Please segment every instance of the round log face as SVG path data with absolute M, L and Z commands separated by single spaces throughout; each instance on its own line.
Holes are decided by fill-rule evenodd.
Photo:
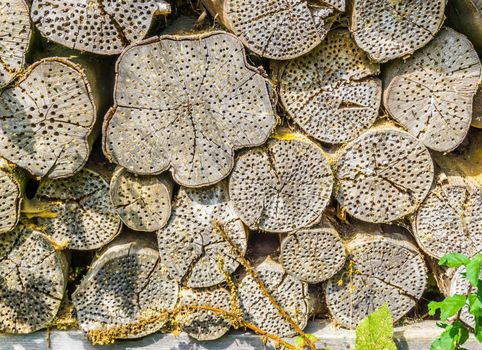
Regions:
M 172 183 L 166 178 L 155 176 L 141 176 L 131 173 L 120 167 L 113 174 L 110 185 L 110 194 L 114 207 L 124 223 L 130 228 L 137 231 L 155 231 L 163 227 L 167 222 L 171 214 Z
M 256 272 L 267 288 L 268 291 L 276 301 L 291 317 L 302 330 L 306 325 L 309 317 L 310 309 L 309 305 L 308 284 L 300 281 L 291 276 L 286 274 L 281 265 L 268 258 L 256 268 Z M 264 331 L 283 337 L 290 337 L 296 335 L 297 333 L 272 304 L 270 300 L 263 294 L 256 280 L 251 275 L 247 275 L 241 280 L 238 290 L 238 294 L 241 310 L 243 311 L 245 320 L 252 323 Z
M 15 74 L 19 73 L 25 63 L 25 56 L 29 46 L 32 29 L 29 14 L 29 8 L 27 4 L 24 0 L 0 0 L 0 86 L 8 83 Z
M 379 79 L 369 77 L 379 73 L 379 65 L 371 62 L 363 51 L 357 47 L 349 32 L 345 30 L 334 30 L 329 33 L 324 41 L 308 54 L 290 61 L 285 68 L 280 83 L 280 100 L 292 119 L 302 127 L 304 131 L 321 141 L 329 143 L 340 143 L 348 141 L 358 136 L 361 131 L 371 126 L 377 117 L 380 104 L 382 87 Z
M 325 286 L 325 292 L 327 305 L 336 322 L 346 328 L 355 328 L 358 322 L 387 302 L 395 322 L 415 306 L 425 289 L 427 277 L 426 269 L 423 258 L 415 246 L 409 243 L 379 236 L 373 236 L 364 240 L 356 240 L 348 244 L 349 255 L 344 268 L 327 282 Z
M 239 157 L 229 181 L 229 189 L 231 200 L 236 211 L 245 223 L 252 229 L 257 229 L 269 232 L 288 232 L 315 223 L 321 219 L 322 212 L 328 203 L 332 192 L 333 184 L 333 175 L 329 164 L 321 148 L 302 135 L 287 133 L 280 133 L 268 142 L 265 146 L 247 151 Z
M 393 0 L 388 1 L 372 0 L 354 0 L 351 18 L 351 31 L 359 47 L 365 51 L 376 61 L 384 62 L 411 54 L 428 43 L 433 38 L 440 28 L 444 19 L 445 0 L 422 1 L 418 0 Z
M 85 168 L 71 178 L 52 180 L 46 180 L 41 183 L 36 195 L 36 199 L 52 212 L 54 217 L 37 217 L 38 224 L 45 227 L 45 233 L 60 246 L 65 246 L 71 249 L 87 250 L 100 248 L 109 242 L 119 233 L 121 222 L 111 202 L 109 194 L 109 185 L 96 173 Z
M 224 233 L 237 247 L 244 254 L 247 247 L 247 233 L 243 224 L 230 205 L 226 185 L 223 181 L 211 187 L 200 189 L 193 189 L 181 188 L 174 205 L 171 217 L 167 225 L 157 233 L 159 248 L 162 262 L 167 266 L 172 276 L 180 282 L 184 281 L 187 286 L 196 288 L 212 286 L 224 282 L 225 278 L 223 271 L 230 273 L 234 272 L 239 264 L 230 244 L 223 237 Z M 220 268 L 220 261 L 222 257 L 224 267 L 222 272 Z
M 33 0 L 31 12 L 32 18 L 37 27 L 48 39 L 73 49 L 108 55 L 119 54 L 129 43 L 139 41 L 145 37 L 150 26 L 154 15 L 159 8 L 159 0 L 78 0 L 74 1 L 54 0 Z
M 19 225 L 15 230 L 0 235 L 0 331 L 10 333 L 29 333 L 48 326 L 55 316 L 61 304 L 65 290 L 67 266 L 63 257 L 56 251 L 52 245 L 41 233 L 29 230 Z
M 126 50 L 118 61 L 115 97 L 116 105 L 107 118 L 104 127 L 104 145 L 107 156 L 133 173 L 142 174 L 158 174 L 170 167 L 175 181 L 184 186 L 198 187 L 216 183 L 228 175 L 232 168 L 234 150 L 244 147 L 260 145 L 266 141 L 275 124 L 275 117 L 265 79 L 252 67 L 247 64 L 242 44 L 232 35 L 221 32 L 200 35 L 180 37 L 166 36 L 147 41 Z
M 450 252 L 458 252 L 471 256 L 482 250 L 482 190 L 472 179 L 459 177 L 449 177 L 447 181 L 439 182 L 437 186 L 429 195 L 421 205 L 414 219 L 413 228 L 414 235 L 420 247 L 429 255 L 438 259 Z
M 470 283 L 462 274 L 466 272 L 465 266 L 460 266 L 454 274 L 450 284 L 450 288 L 449 292 L 451 297 L 456 294 L 463 295 L 467 295 L 470 289 L 471 295 L 477 295 L 478 290 L 477 287 L 471 287 Z M 460 318 L 462 321 L 473 329 L 475 328 L 475 319 L 473 315 L 469 311 L 469 304 L 468 302 L 463 308 L 460 315 Z
M 231 325 L 223 316 L 215 314 L 213 311 L 204 310 L 188 311 L 178 315 L 179 317 L 178 321 L 181 325 L 181 329 L 195 339 L 202 341 L 214 340 L 220 338 L 230 329 Z M 229 291 L 221 287 L 206 289 L 182 289 L 179 304 L 181 306 L 207 306 L 224 310 L 227 312 L 231 311 L 230 299 L 231 297 Z
M 342 152 L 337 161 L 336 168 L 336 198 L 343 208 L 351 215 L 358 219 L 369 222 L 380 223 L 392 222 L 414 212 L 430 191 L 434 175 L 434 166 L 428 150 L 416 139 L 406 132 L 393 128 L 375 128 L 363 134 L 347 146 Z
M 162 318 L 153 322 L 142 323 L 142 321 L 154 318 L 164 312 L 174 309 L 178 299 L 179 286 L 170 276 L 160 262 L 158 250 L 144 246 L 137 241 L 123 244 L 111 246 L 98 258 L 82 281 L 72 298 L 81 328 L 86 332 L 107 330 L 118 327 L 133 325 L 138 323 L 139 327 L 129 327 L 129 332 L 119 332 L 119 338 L 138 338 L 157 331 L 166 323 Z
M 19 184 L 10 172 L 0 169 L 0 234 L 14 229 L 18 221 L 20 213 L 20 207 L 22 196 Z
M 67 177 L 80 170 L 87 160 L 89 153 L 88 136 L 91 132 L 96 118 L 96 112 L 89 85 L 83 72 L 76 66 L 64 59 L 51 58 L 40 61 L 29 68 L 24 77 L 13 85 L 0 93 L 0 155 L 12 162 L 27 170 L 34 175 L 40 177 L 58 178 Z
M 346 250 L 342 240 L 334 228 L 325 224 L 306 229 L 303 229 L 290 233 L 281 244 L 281 248 L 280 261 L 287 273 L 291 274 L 296 278 L 309 283 L 319 283 L 331 277 L 343 267 L 346 257 Z
M 480 60 L 470 41 L 464 36 L 449 28 L 443 28 L 431 42 L 404 62 L 395 62 L 388 66 L 386 74 L 393 77 L 384 93 L 384 105 L 391 116 L 399 122 L 413 135 L 422 141 L 427 147 L 440 152 L 450 151 L 457 147 L 465 138 L 472 120 L 472 102 L 481 81 L 482 71 Z

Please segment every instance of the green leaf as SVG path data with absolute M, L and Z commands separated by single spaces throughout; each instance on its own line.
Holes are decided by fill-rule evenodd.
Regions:
M 428 305 L 429 315 L 434 315 L 437 309 L 440 309 L 441 313 L 440 318 L 443 321 L 447 320 L 450 317 L 454 315 L 465 305 L 466 301 L 466 296 L 462 295 L 455 294 L 455 295 L 446 298 L 440 302 L 430 302 Z
M 475 323 L 474 334 L 477 340 L 482 343 L 482 316 L 476 316 L 475 319 Z
M 452 325 L 449 325 L 444 332 L 442 332 L 440 336 L 431 344 L 430 350 L 455 350 L 455 345 L 456 347 L 455 341 L 451 335 L 450 332 L 452 328 Z
M 316 343 L 319 339 L 313 334 L 308 333 L 307 335 L 306 333 L 306 336 L 311 342 Z
M 447 266 L 453 268 L 457 268 L 463 265 L 467 265 L 470 261 L 470 260 L 466 255 L 458 253 L 448 253 L 441 258 L 438 263 L 441 266 Z
M 454 322 L 452 330 L 450 332 L 452 336 L 455 340 L 457 345 L 460 345 L 464 343 L 468 340 L 469 336 L 469 332 L 468 330 L 461 321 L 458 320 Z
M 396 346 L 393 340 L 393 319 L 387 304 L 387 302 L 378 309 L 360 321 L 356 328 L 356 343 L 355 350 L 396 350 Z
M 482 316 L 482 303 L 478 296 L 479 295 L 471 294 L 470 294 L 468 298 L 469 302 L 469 311 L 472 315 L 477 316 Z
M 293 343 L 296 348 L 298 348 L 302 349 L 304 345 L 304 339 L 300 336 L 296 336 L 294 339 L 294 343 Z
M 473 287 L 477 287 L 479 279 L 481 267 L 482 265 L 482 259 L 478 257 L 481 254 L 477 254 L 474 258 L 472 258 L 468 264 L 466 266 L 466 276 L 467 280 L 471 283 Z

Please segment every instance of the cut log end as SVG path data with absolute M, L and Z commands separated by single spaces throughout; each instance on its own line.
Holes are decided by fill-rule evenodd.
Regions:
M 348 141 L 358 136 L 360 132 L 372 125 L 377 117 L 380 104 L 382 87 L 379 79 L 370 77 L 379 73 L 379 65 L 371 62 L 363 51 L 356 46 L 348 31 L 342 30 L 335 30 L 330 32 L 324 41 L 317 47 L 309 53 L 299 58 L 290 61 L 284 69 L 280 84 L 280 100 L 291 118 L 309 134 L 321 141 L 329 143 L 340 143 Z
M 246 224 L 252 229 L 258 229 L 269 232 L 288 232 L 315 223 L 321 219 L 322 212 L 328 203 L 332 192 L 333 184 L 333 177 L 331 169 L 322 149 L 303 135 L 281 131 L 264 146 L 246 152 L 239 157 L 229 181 L 229 192 L 235 209 Z
M 112 242 L 93 264 L 72 297 L 80 327 L 87 332 L 101 333 L 102 331 L 114 333 L 114 338 L 138 338 L 155 332 L 164 326 L 168 318 L 161 315 L 174 309 L 178 299 L 179 288 L 177 282 L 170 278 L 165 268 L 160 262 L 159 255 L 154 242 L 140 239 L 128 242 Z
M 385 72 L 387 88 L 384 92 L 384 104 L 389 114 L 407 129 L 414 136 L 421 140 L 427 147 L 440 152 L 450 151 L 456 148 L 465 138 L 472 120 L 472 102 L 482 78 L 482 69 L 479 58 L 470 41 L 464 36 L 449 28 L 443 28 L 432 41 L 405 61 L 398 60 L 390 64 Z
M 68 266 L 66 260 L 41 233 L 30 230 L 20 225 L 15 230 L 0 235 L 0 331 L 10 333 L 29 333 L 47 327 L 54 318 L 59 310 L 66 286 Z
M 440 28 L 444 20 L 444 12 L 446 0 L 421 1 L 407 0 L 392 0 L 388 1 L 370 0 L 355 0 L 352 5 L 351 22 L 350 30 L 353 34 L 358 46 L 368 53 L 375 61 L 384 62 L 411 54 L 428 43 L 434 36 Z
M 106 120 L 104 127 L 104 148 L 107 156 L 133 173 L 142 174 L 158 174 L 170 167 L 175 181 L 187 187 L 200 187 L 216 183 L 228 175 L 232 168 L 234 149 L 259 145 L 266 141 L 276 122 L 266 81 L 254 68 L 247 64 L 243 46 L 233 35 L 221 32 L 212 33 L 184 37 L 166 36 L 146 41 L 125 51 L 118 61 L 115 97 L 116 105 Z
M 255 269 L 259 277 L 264 283 L 267 289 L 279 306 L 283 308 L 298 326 L 302 329 L 306 326 L 311 312 L 311 297 L 308 291 L 308 284 L 300 281 L 289 275 L 285 272 L 282 266 L 268 257 L 260 264 Z M 256 280 L 250 275 L 246 275 L 241 281 L 238 288 L 238 295 L 241 308 L 245 316 L 245 320 L 252 323 L 264 331 L 283 337 L 288 337 L 296 335 L 297 333 L 284 317 L 279 312 L 267 297 L 262 292 Z
M 281 246 L 280 260 L 286 272 L 298 279 L 310 283 L 318 283 L 326 280 L 331 277 L 343 267 L 346 257 L 346 250 L 343 241 L 335 229 L 328 222 L 324 222 L 319 225 L 311 228 L 303 229 L 293 232 L 283 239 Z
M 8 169 L 3 169 L 0 165 L 0 234 L 13 230 L 18 222 L 20 215 L 20 209 L 23 196 L 24 179 L 19 177 L 14 170 Z
M 243 255 L 247 247 L 247 233 L 243 224 L 231 207 L 225 182 L 221 182 L 214 186 L 201 189 L 193 189 L 181 188 L 174 205 L 171 217 L 167 225 L 157 232 L 158 241 L 161 259 L 168 268 L 173 278 L 179 281 L 184 281 L 187 286 L 196 288 L 213 286 L 225 281 L 224 272 L 231 273 L 235 271 L 239 263 L 230 243 L 225 240 L 226 236 Z M 223 270 L 220 269 L 223 264 Z
M 38 177 L 60 178 L 70 176 L 81 169 L 88 157 L 90 150 L 88 136 L 92 131 L 96 117 L 96 110 L 88 83 L 84 73 L 80 68 L 66 59 L 50 58 L 38 62 L 31 66 L 22 78 L 13 85 L 0 93 L 0 155 L 23 168 Z
M 129 172 L 123 168 L 119 167 L 113 174 L 110 185 L 110 194 L 114 207 L 124 223 L 130 228 L 137 231 L 156 231 L 163 227 L 167 222 L 171 214 L 171 204 L 173 185 L 170 179 L 164 176 L 140 176 Z
M 336 196 L 339 203 L 349 214 L 358 219 L 369 222 L 381 223 L 394 221 L 414 212 L 430 191 L 434 176 L 434 166 L 430 154 L 423 144 L 406 132 L 390 127 L 377 127 L 366 132 L 345 147 L 339 156 L 336 166 Z
M 347 245 L 349 256 L 343 269 L 326 283 L 325 292 L 327 305 L 336 322 L 347 328 L 354 328 L 358 322 L 387 302 L 392 314 L 394 322 L 398 320 L 416 305 L 426 286 L 427 274 L 423 257 L 418 251 L 415 245 L 400 236 L 390 235 L 375 231 L 369 233 L 359 232 Z M 404 235 L 409 236 L 406 231 Z
M 119 233 L 121 222 L 111 202 L 109 194 L 109 186 L 104 179 L 94 172 L 85 168 L 74 176 L 66 179 L 48 180 L 41 182 L 35 198 L 39 202 L 44 204 L 52 213 L 51 217 L 37 217 L 37 223 L 45 228 L 45 233 L 60 246 L 81 250 L 87 250 L 99 248 L 111 241 Z

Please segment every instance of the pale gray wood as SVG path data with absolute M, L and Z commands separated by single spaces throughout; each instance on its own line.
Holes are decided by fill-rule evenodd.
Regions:
M 441 152 L 451 151 L 459 145 L 467 135 L 472 119 L 472 102 L 482 78 L 482 67 L 477 53 L 468 39 L 464 36 L 445 26 L 432 41 L 409 58 L 405 60 L 398 60 L 390 63 L 385 71 L 385 78 L 384 105 L 390 115 L 412 134 L 424 143 L 428 148 Z
M 241 148 L 263 144 L 271 133 L 276 121 L 266 81 L 255 68 L 247 63 L 243 46 L 235 36 L 222 32 L 211 32 L 188 36 L 164 36 L 147 40 L 124 51 L 118 60 L 115 94 L 115 106 L 106 117 L 104 125 L 104 150 L 108 158 L 132 172 L 143 175 L 158 174 L 170 168 L 175 181 L 186 187 L 200 187 L 216 183 L 228 175 L 234 164 L 234 150 Z
M 365 129 L 371 126 L 378 115 L 382 91 L 381 81 L 373 76 L 378 74 L 380 70 L 379 65 L 370 61 L 367 56 L 356 44 L 347 30 L 335 30 L 330 32 L 322 43 L 306 55 L 292 60 L 284 67 L 280 82 L 280 101 L 290 116 L 305 132 L 321 141 L 329 143 L 343 143 L 356 137 Z
M 169 14 L 171 10 L 169 3 L 163 0 L 91 0 L 33 0 L 31 12 L 32 18 L 40 32 L 49 39 L 73 49 L 107 55 L 118 54 L 131 43 L 140 41 L 145 37 L 155 17 L 160 14 L 165 15 Z
M 49 58 L 37 62 L 28 68 L 20 79 L 6 89 L 0 92 L 0 155 L 23 168 L 38 177 L 60 178 L 70 176 L 81 169 L 85 163 L 90 152 L 89 135 L 92 131 L 96 120 L 96 109 L 89 84 L 82 69 L 68 60 L 59 58 Z
M 25 57 L 29 48 L 32 30 L 32 26 L 29 14 L 29 7 L 25 0 L 0 0 L 0 87 L 8 83 L 24 67 L 25 61 Z
M 352 4 L 350 28 L 359 47 L 368 53 L 370 57 L 376 61 L 385 62 L 395 58 L 407 56 L 428 43 L 433 38 L 440 28 L 444 20 L 444 11 L 447 0 L 422 1 L 418 0 L 397 0 L 393 1 L 385 0 L 354 0 Z
M 6 232 L 13 230 L 18 222 L 20 215 L 27 177 L 23 171 L 4 159 L 0 158 L 0 234 Z

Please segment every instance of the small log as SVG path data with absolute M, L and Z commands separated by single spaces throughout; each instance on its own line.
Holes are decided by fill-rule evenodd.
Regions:
M 372 59 L 379 62 L 385 62 L 400 57 L 408 56 L 431 41 L 442 25 L 445 17 L 444 12 L 447 0 L 418 1 L 414 0 L 392 0 L 388 1 L 372 0 L 353 0 L 351 12 L 350 30 L 353 34 L 355 40 L 360 48 L 367 52 Z
M 357 47 L 349 32 L 345 30 L 334 30 L 329 33 L 324 41 L 308 54 L 290 61 L 284 68 L 280 81 L 280 101 L 290 117 L 308 134 L 323 142 L 332 143 L 340 143 L 348 141 L 359 135 L 361 131 L 371 126 L 377 117 L 381 99 L 382 88 L 380 79 L 371 77 L 378 74 L 380 69 L 378 64 L 370 62 L 365 53 Z
M 479 86 L 473 100 L 472 115 L 472 119 L 471 126 L 478 128 L 482 128 L 482 89 L 480 85 Z
M 421 249 L 427 254 L 438 259 L 450 252 L 457 252 L 471 256 L 482 250 L 482 188 L 472 178 L 459 176 L 446 176 L 442 174 L 439 178 L 436 186 L 421 205 L 412 221 L 413 233 Z
M 77 313 L 77 318 L 82 329 L 89 334 L 95 334 L 94 340 L 100 338 L 103 331 L 107 332 L 118 329 L 117 333 L 108 335 L 119 339 L 138 338 L 156 332 L 166 324 L 168 317 L 162 318 L 161 314 L 174 309 L 178 300 L 179 286 L 170 276 L 161 262 L 155 242 L 155 238 L 151 235 L 142 235 L 136 234 L 121 236 L 109 244 L 100 254 L 93 263 L 72 296 L 72 300 Z
M 112 176 L 110 184 L 110 194 L 113 205 L 123 222 L 130 228 L 137 231 L 156 231 L 163 227 L 167 222 L 171 214 L 171 203 L 173 187 L 172 181 L 166 176 L 140 176 L 129 172 L 122 167 L 118 167 Z
M 364 221 L 376 223 L 385 223 L 400 219 L 414 212 L 430 191 L 434 176 L 434 166 L 429 152 L 421 142 L 406 132 L 394 127 L 386 125 L 381 125 L 369 130 L 344 147 L 338 155 L 335 167 L 336 187 L 336 197 L 341 206 L 351 215 L 356 218 Z
M 245 224 L 254 230 L 260 230 L 268 232 L 288 232 L 317 223 L 321 218 L 322 212 L 329 202 L 333 187 L 333 176 L 330 166 L 322 148 L 301 134 L 292 133 L 287 130 L 281 130 L 264 146 L 247 151 L 238 157 L 229 181 L 229 191 L 231 200 L 236 211 L 240 216 Z
M 353 328 L 365 317 L 387 302 L 393 317 L 394 323 L 398 320 L 417 304 L 425 288 L 427 280 L 427 270 L 422 256 L 415 245 L 408 239 L 409 233 L 396 226 L 390 227 L 370 226 L 359 224 L 352 227 L 347 245 L 349 254 L 347 262 L 342 270 L 326 282 L 325 288 L 326 302 L 331 314 L 337 323 L 344 327 Z
M 21 71 L 25 64 L 26 57 L 30 44 L 32 32 L 32 26 L 29 14 L 29 7 L 25 0 L 0 0 L 0 88 L 6 84 L 17 74 Z
M 178 314 L 177 320 L 180 325 L 182 330 L 195 339 L 202 341 L 214 340 L 220 338 L 230 329 L 231 325 L 223 316 L 208 310 L 188 310 Z M 180 293 L 179 305 L 188 307 L 191 306 L 206 306 L 231 312 L 230 298 L 231 298 L 229 291 L 222 287 L 213 287 L 215 288 L 189 289 L 182 289 Z
M 20 211 L 22 206 L 22 202 L 25 190 L 27 177 L 26 175 L 21 169 L 17 168 L 0 157 L 0 234 L 13 230 L 17 224 L 20 216 Z
M 341 269 L 345 262 L 347 254 L 344 243 L 337 231 L 327 220 L 323 220 L 320 224 L 310 228 L 302 229 L 292 232 L 282 239 L 281 245 L 280 262 L 287 273 L 302 281 L 315 284 L 326 280 L 331 277 Z
M 451 27 L 467 36 L 474 45 L 477 51 L 482 54 L 482 4 L 480 0 L 450 0 L 447 4 L 447 21 Z
M 309 318 L 313 311 L 313 305 L 312 295 L 309 293 L 308 284 L 300 281 L 286 273 L 281 265 L 268 257 L 254 268 L 258 276 L 264 283 L 268 291 L 281 308 L 283 308 L 286 312 L 301 329 L 305 328 Z M 252 323 L 261 329 L 269 333 L 277 335 L 281 337 L 291 337 L 298 334 L 283 316 L 279 312 L 267 297 L 264 295 L 257 282 L 251 275 L 247 274 L 240 282 L 238 288 L 238 293 L 239 301 L 244 317 L 245 321 Z
M 114 1 L 110 0 L 76 1 L 67 2 L 62 0 L 33 0 L 31 12 L 32 20 L 43 35 L 55 42 L 80 51 L 86 51 L 104 55 L 111 55 L 118 54 L 131 43 L 140 41 L 147 35 L 148 31 L 157 15 L 166 15 L 171 13 L 170 4 L 163 0 L 130 0 Z
M 108 183 L 94 171 L 85 168 L 70 178 L 56 180 L 48 179 L 41 182 L 33 201 L 52 215 L 41 215 L 36 220 L 37 224 L 43 226 L 46 234 L 60 247 L 81 250 L 88 250 L 100 248 L 109 242 L 120 232 L 121 222 L 111 202 Z
M 213 186 L 201 189 L 195 189 L 181 188 L 176 198 L 171 217 L 167 225 L 157 232 L 158 242 L 162 262 L 167 266 L 173 278 L 189 287 L 197 288 L 208 287 L 221 283 L 225 281 L 224 272 L 231 273 L 240 265 L 230 243 L 233 243 L 244 255 L 247 247 L 247 231 L 241 221 L 232 208 L 228 196 L 227 186 L 225 182 L 221 182 Z M 223 270 L 219 264 L 223 265 Z M 229 242 L 224 238 L 228 238 Z
M 148 40 L 129 48 L 120 56 L 116 70 L 115 105 L 107 116 L 104 125 L 104 152 L 109 159 L 130 171 L 142 175 L 159 174 L 170 168 L 175 182 L 188 187 L 200 187 L 216 183 L 229 174 L 234 164 L 234 150 L 263 144 L 271 133 L 276 121 L 266 81 L 246 60 L 243 45 L 234 36 L 223 32 L 213 32 L 190 36 L 165 36 Z
M 345 10 L 345 0 L 312 1 L 302 2 L 294 0 L 281 1 L 259 0 L 202 0 L 203 4 L 214 18 L 239 37 L 243 44 L 255 53 L 264 57 L 279 60 L 284 60 L 300 56 L 310 51 L 322 41 L 328 32 L 333 22 L 333 15 Z
M 48 239 L 38 231 L 32 230 L 20 224 L 15 230 L 0 235 L 0 332 L 13 333 L 29 333 L 47 327 L 54 319 L 61 305 L 63 299 L 67 281 L 68 265 L 66 257 L 62 253 L 57 251 Z
M 392 117 L 405 127 L 411 134 L 421 140 L 427 147 L 440 152 L 450 151 L 456 148 L 465 138 L 472 120 L 472 102 L 482 78 L 482 69 L 479 57 L 468 39 L 464 36 L 449 28 L 443 28 L 431 42 L 408 59 L 395 61 L 389 64 L 385 72 L 384 106 Z
M 65 59 L 51 58 L 37 62 L 28 68 L 22 77 L 12 85 L 0 92 L 0 155 L 10 161 L 27 170 L 32 174 L 38 177 L 61 178 L 70 176 L 81 169 L 87 160 L 93 139 L 89 137 L 93 129 L 96 118 L 96 109 L 88 82 L 82 69 L 78 66 Z

